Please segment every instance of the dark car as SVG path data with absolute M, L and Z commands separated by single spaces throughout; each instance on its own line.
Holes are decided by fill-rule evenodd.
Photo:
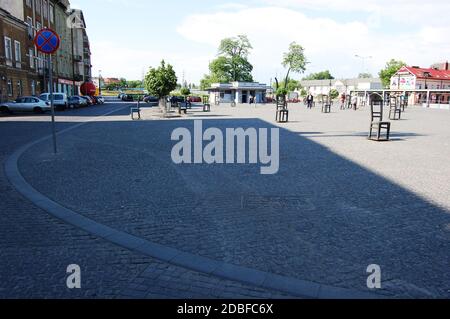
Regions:
M 157 105 L 159 104 L 159 100 L 158 97 L 152 96 L 145 96 L 143 100 L 146 103 L 153 105 Z
M 122 101 L 125 101 L 130 102 L 134 101 L 134 97 L 132 95 L 128 94 L 124 94 L 122 97 Z
M 68 98 L 68 104 L 70 108 L 78 108 L 83 107 L 88 105 L 88 101 L 82 97 L 80 96 L 72 96 Z

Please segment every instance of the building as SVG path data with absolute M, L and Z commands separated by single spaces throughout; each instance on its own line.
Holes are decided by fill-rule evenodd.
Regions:
M 37 32 L 43 28 L 50 28 L 54 30 L 60 35 L 61 41 L 60 48 L 56 54 L 52 55 L 52 63 L 53 87 L 54 91 L 63 92 L 69 94 L 78 94 L 80 85 L 85 81 L 90 81 L 91 74 L 90 46 L 85 27 L 79 31 L 75 31 L 69 21 L 74 10 L 70 10 L 70 4 L 68 0 L 0 0 L 0 97 L 1 101 L 10 100 L 22 95 L 38 95 L 44 92 L 48 92 L 50 87 L 49 78 L 50 72 L 47 57 L 37 51 L 33 41 Z M 81 58 L 75 57 L 75 48 L 77 48 Z M 83 23 L 84 18 L 81 12 Z
M 34 58 L 27 58 L 28 52 L 28 28 L 24 21 L 24 11 L 23 4 L 21 5 L 19 1 L 12 1 L 0 0 L 0 31 L 1 43 L 0 48 L 1 52 L 0 57 L 0 100 L 4 101 L 12 99 L 20 95 L 33 93 L 37 85 L 36 76 L 33 66 Z
M 422 68 L 415 66 L 410 67 L 408 66 L 402 67 L 391 79 L 390 90 L 409 91 L 413 91 L 408 94 L 410 104 L 415 104 L 424 103 L 424 101 L 428 99 L 426 90 L 433 91 L 429 99 L 432 104 L 450 103 L 450 92 L 445 90 L 450 90 L 450 75 L 449 64 L 447 61 L 446 63 L 436 64 L 429 68 Z M 439 90 L 443 90 L 440 93 Z
M 272 88 L 264 84 L 253 82 L 233 82 L 231 83 L 218 83 L 212 84 L 210 89 L 208 89 L 210 96 L 210 100 L 215 102 L 217 101 L 221 103 L 229 103 L 234 102 L 238 104 L 241 103 L 249 103 L 250 97 L 254 97 L 256 103 L 261 103 L 265 102 L 267 93 L 267 91 Z
M 344 79 L 336 80 L 338 79 L 328 80 L 308 80 L 300 81 L 300 87 L 306 90 L 307 93 L 310 93 L 315 96 L 329 95 L 330 91 L 334 89 L 338 91 L 340 94 L 344 93 L 348 95 L 351 91 L 356 90 L 377 90 L 382 88 L 382 81 L 378 78 L 358 78 L 356 79 Z

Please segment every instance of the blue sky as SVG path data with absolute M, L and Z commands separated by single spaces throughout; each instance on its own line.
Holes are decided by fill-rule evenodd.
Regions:
M 450 55 L 450 45 L 448 39 L 450 28 L 445 12 L 450 12 L 450 5 L 448 0 L 421 1 L 417 0 L 261 0 L 240 1 L 200 0 L 182 1 L 178 0 L 71 0 L 72 7 L 84 9 L 93 55 L 94 75 L 101 69 L 103 77 L 125 77 L 129 79 L 140 79 L 149 66 L 156 66 L 162 58 L 175 66 L 180 82 L 184 74 L 186 81 L 197 83 L 208 70 L 208 62 L 215 58 L 220 39 L 247 33 L 254 47 L 250 59 L 255 68 L 254 75 L 256 80 L 267 83 L 277 75 L 281 77 L 285 71 L 281 65 L 282 53 L 286 51 L 290 42 L 295 41 L 305 46 L 307 58 L 311 62 L 306 73 L 329 69 L 336 78 L 353 77 L 365 70 L 375 75 L 390 58 L 402 59 L 409 64 L 425 66 L 448 59 Z M 369 57 L 365 62 L 355 57 L 356 54 Z

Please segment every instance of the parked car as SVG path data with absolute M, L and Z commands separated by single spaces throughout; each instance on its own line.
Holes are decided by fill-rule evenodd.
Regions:
M 105 103 L 105 101 L 104 97 L 100 96 L 95 96 L 93 97 L 96 102 L 96 104 L 97 104 L 101 105 Z
M 36 97 L 27 96 L 25 97 L 18 97 L 15 101 L 4 103 L 0 105 L 0 112 L 4 113 L 21 112 L 28 112 L 43 113 L 51 110 L 50 104 Z
M 90 106 L 94 104 L 92 100 L 89 96 L 82 96 L 80 97 L 86 101 L 88 106 Z
M 122 99 L 123 95 L 126 95 L 122 92 L 121 91 L 118 95 L 118 99 Z
M 121 101 L 134 101 L 134 97 L 132 95 L 128 94 L 124 94 L 121 99 L 123 100 Z
M 158 97 L 152 96 L 145 96 L 143 100 L 146 103 L 153 104 L 157 104 L 155 105 L 159 104 L 159 100 Z
M 190 101 L 192 103 L 200 103 L 202 102 L 202 98 L 197 96 L 190 96 L 189 98 L 188 96 L 188 101 Z
M 82 97 L 80 96 L 71 96 L 68 101 L 69 107 L 73 108 L 77 108 L 81 107 L 88 106 L 88 101 Z
M 53 93 L 53 102 L 56 109 L 64 109 L 68 108 L 68 99 L 67 94 L 63 93 Z M 50 103 L 50 99 L 51 95 L 48 93 L 44 93 L 40 95 L 39 98 L 44 101 Z

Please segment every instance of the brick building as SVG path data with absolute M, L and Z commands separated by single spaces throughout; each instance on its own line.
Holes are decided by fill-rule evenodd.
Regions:
M 81 11 L 76 15 L 81 16 L 84 24 L 81 28 L 75 24 L 75 29 L 68 21 L 75 11 L 70 9 L 70 4 L 68 0 L 0 0 L 0 101 L 10 100 L 22 95 L 38 95 L 43 92 L 48 92 L 50 87 L 48 63 L 45 56 L 37 51 L 33 42 L 36 32 L 41 29 L 48 27 L 56 31 L 61 36 L 61 43 L 60 50 L 52 56 L 53 68 L 53 87 L 55 91 L 70 94 L 78 94 L 79 88 L 84 81 L 89 81 L 91 73 L 90 46 L 85 27 L 84 18 Z

